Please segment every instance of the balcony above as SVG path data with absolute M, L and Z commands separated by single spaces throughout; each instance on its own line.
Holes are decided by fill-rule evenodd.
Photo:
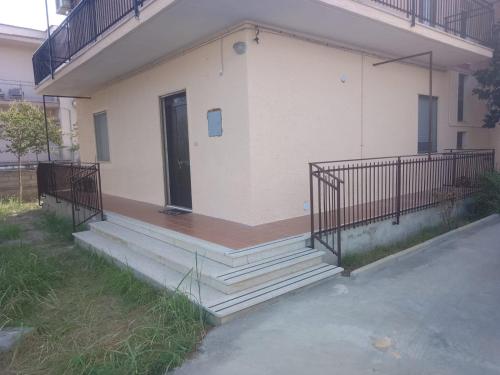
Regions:
M 244 23 L 260 25 L 302 34 L 309 37 L 390 57 L 402 56 L 430 50 L 434 52 L 435 64 L 446 67 L 480 63 L 492 57 L 491 41 L 494 18 L 492 5 L 482 0 L 274 0 L 212 0 L 208 1 L 192 0 L 81 0 L 50 38 L 36 52 L 33 57 L 35 79 L 40 94 L 79 95 L 87 94 L 111 81 L 128 75 L 164 57 L 194 46 L 223 31 Z
M 383 7 L 387 7 L 409 18 L 413 27 L 418 22 L 441 30 L 453 35 L 459 36 L 462 38 L 474 41 L 482 45 L 490 47 L 492 44 L 492 34 L 494 22 L 494 9 L 492 4 L 485 0 L 369 0 Z

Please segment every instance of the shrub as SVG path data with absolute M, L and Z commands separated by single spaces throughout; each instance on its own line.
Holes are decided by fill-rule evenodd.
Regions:
M 443 221 L 446 226 L 450 229 L 455 228 L 455 218 L 454 220 L 455 209 L 458 197 L 455 191 L 445 191 L 443 192 L 438 192 L 434 194 L 435 199 L 439 202 L 440 214 Z
M 473 207 L 473 213 L 478 216 L 483 216 L 494 213 L 500 213 L 500 172 L 491 172 L 482 176 L 479 180 L 480 189 L 479 190 L 475 197 Z

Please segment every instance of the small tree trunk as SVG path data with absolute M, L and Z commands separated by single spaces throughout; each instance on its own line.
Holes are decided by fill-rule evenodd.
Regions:
M 18 158 L 18 177 L 19 195 L 19 201 L 22 202 L 23 198 L 23 193 L 22 178 L 21 163 L 21 159 L 19 155 Z

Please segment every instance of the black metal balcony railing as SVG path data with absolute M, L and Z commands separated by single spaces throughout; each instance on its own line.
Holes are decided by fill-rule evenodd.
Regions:
M 81 0 L 64 21 L 50 36 L 50 40 L 46 40 L 35 53 L 33 57 L 33 66 L 35 81 L 37 85 L 43 80 L 53 74 L 55 70 L 63 64 L 71 60 L 74 55 L 93 42 L 102 34 L 119 21 L 132 12 L 138 15 L 139 9 L 143 4 L 144 0 Z M 491 47 L 493 37 L 494 13 L 493 5 L 484 0 L 372 0 L 372 1 L 402 12 L 415 23 L 417 21 L 439 27 L 449 33 L 473 40 Z
M 495 150 L 450 150 L 450 152 L 427 155 L 400 156 L 370 159 L 343 160 L 339 161 L 310 163 L 311 238 L 313 243 L 317 241 L 330 250 L 341 259 L 341 239 L 339 231 L 394 217 L 394 224 L 398 224 L 402 215 L 438 205 L 451 199 L 456 200 L 467 198 L 478 191 L 480 178 L 483 174 L 493 170 L 495 163 Z
M 434 27 L 438 27 L 449 33 L 473 40 L 487 46 L 491 46 L 493 41 L 494 10 L 493 5 L 486 1 L 482 0 L 372 0 L 372 1 L 402 12 L 412 20 L 413 26 L 416 21 L 427 24 Z
M 133 12 L 138 15 L 140 6 L 142 8 L 144 0 L 82 0 L 71 12 L 56 30 L 52 32 L 50 38 L 45 41 L 34 54 L 32 58 L 35 82 L 37 85 L 43 80 L 48 77 L 59 67 L 70 60 L 76 54 L 91 43 L 95 42 L 97 38 L 123 18 Z

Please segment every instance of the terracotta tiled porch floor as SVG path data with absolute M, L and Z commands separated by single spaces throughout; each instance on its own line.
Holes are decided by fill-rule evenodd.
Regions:
M 165 207 L 104 194 L 103 199 L 104 210 L 112 212 L 172 230 L 236 250 L 255 246 L 269 242 L 304 234 L 310 232 L 310 216 L 307 215 L 255 226 L 250 226 L 234 222 L 198 214 L 190 213 L 174 216 L 159 212 Z M 389 218 L 396 213 L 396 201 L 394 197 L 389 199 L 366 202 L 340 209 L 341 223 L 358 223 L 368 219 Z M 435 201 L 434 195 L 436 190 L 408 194 L 401 197 L 401 211 L 407 211 L 432 206 Z M 328 215 L 322 221 L 334 226 L 336 220 L 335 215 Z M 315 224 L 316 228 L 319 221 L 316 214 Z M 460 188 L 454 188 L 456 192 L 460 193 Z M 446 188 L 442 191 L 446 191 L 450 188 Z
M 251 226 L 198 214 L 190 213 L 175 216 L 171 216 L 160 212 L 164 207 L 137 201 L 109 195 L 103 194 L 103 202 L 104 210 L 119 214 L 195 237 L 233 249 L 241 249 L 285 238 L 303 234 L 310 230 L 310 220 L 309 215 L 256 226 Z

